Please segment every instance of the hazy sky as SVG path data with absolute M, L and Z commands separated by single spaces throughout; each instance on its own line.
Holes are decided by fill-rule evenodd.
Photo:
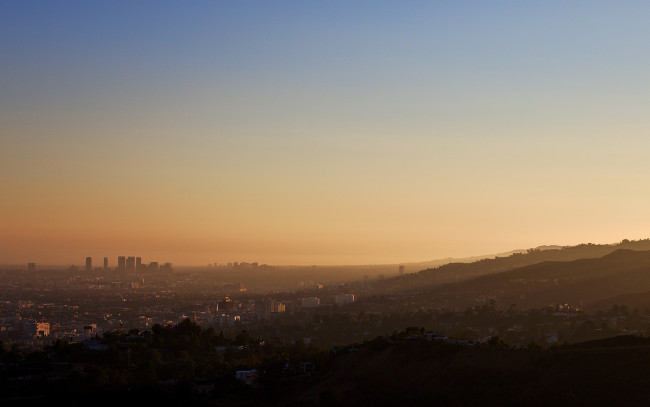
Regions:
M 86 255 L 94 257 L 140 255 L 144 261 L 170 261 L 183 264 L 240 261 L 280 264 L 391 263 L 490 253 L 547 244 L 607 243 L 650 236 L 650 2 L 501 1 L 497 2 L 269 1 L 150 2 L 142 1 L 4 1 L 0 3 L 0 263 L 82 263 Z

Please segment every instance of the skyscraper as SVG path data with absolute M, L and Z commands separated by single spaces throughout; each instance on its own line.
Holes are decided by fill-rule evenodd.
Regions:
M 119 256 L 118 259 L 118 263 L 117 270 L 122 272 L 126 270 L 126 260 L 125 256 Z
M 86 264 L 85 268 L 86 272 L 91 272 L 92 270 L 92 258 L 90 257 L 86 257 Z
M 136 263 L 135 270 L 138 271 L 142 271 L 142 264 L 141 257 L 136 257 Z
M 106 272 L 108 271 L 108 257 L 104 257 L 103 266 L 103 271 Z
M 126 271 L 129 272 L 135 272 L 135 267 L 136 261 L 135 257 L 131 256 L 126 259 Z
M 33 263 L 28 263 L 28 271 L 32 272 L 36 270 L 36 263 L 31 262 Z

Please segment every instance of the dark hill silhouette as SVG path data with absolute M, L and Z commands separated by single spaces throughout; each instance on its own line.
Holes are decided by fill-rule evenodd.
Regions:
M 566 304 L 588 307 L 613 297 L 650 291 L 650 251 L 639 251 L 620 249 L 601 257 L 593 259 L 582 259 L 565 262 L 548 261 L 494 274 L 486 275 L 457 283 L 425 288 L 418 291 L 421 296 L 432 301 L 434 305 L 457 309 L 485 303 L 487 299 L 494 299 L 501 308 L 515 304 L 520 308 L 536 308 L 551 304 Z
M 550 406 L 647 405 L 650 401 L 647 385 L 650 376 L 647 367 L 650 362 L 650 348 L 620 346 L 616 337 L 613 345 L 604 342 L 592 350 L 565 348 L 541 351 L 516 350 L 497 347 L 458 347 L 417 342 L 392 344 L 380 350 L 363 349 L 338 358 L 333 366 L 318 382 L 299 392 L 288 393 L 281 404 L 289 406 L 318 405 L 373 406 L 422 405 L 457 406 Z
M 376 284 L 376 293 L 397 293 L 402 291 L 415 290 L 420 291 L 425 287 L 432 287 L 465 281 L 481 276 L 500 273 L 522 267 L 549 261 L 569 261 L 581 259 L 598 258 L 622 249 L 638 251 L 645 251 L 650 250 L 650 239 L 636 241 L 624 240 L 617 244 L 584 244 L 559 248 L 555 246 L 543 246 L 523 252 L 515 251 L 508 256 L 483 259 L 478 261 L 467 263 L 451 263 L 434 268 L 426 269 L 419 272 L 385 280 Z
M 614 337 L 587 341 L 564 346 L 567 349 L 597 349 L 620 348 L 646 347 L 650 348 L 650 338 L 633 335 L 622 335 Z

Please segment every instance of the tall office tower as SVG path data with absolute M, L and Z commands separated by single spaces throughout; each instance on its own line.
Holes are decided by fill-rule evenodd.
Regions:
M 86 272 L 91 272 L 92 270 L 92 258 L 90 257 L 86 257 L 86 264 L 85 268 Z
M 135 257 L 134 257 L 131 256 L 126 259 L 126 271 L 129 272 L 135 272 Z
M 28 271 L 32 272 L 36 270 L 36 263 L 31 262 L 33 263 L 28 263 Z
M 400 276 L 404 275 L 404 268 L 406 268 L 402 265 L 400 265 L 399 268 L 399 274 Z
M 141 257 L 136 257 L 136 268 L 135 266 L 136 271 L 142 271 L 142 264 Z
M 262 300 L 255 300 L 255 312 L 258 319 L 269 318 L 273 309 L 274 305 L 274 301 L 270 298 L 266 298 Z
M 151 271 L 158 271 L 159 266 L 158 263 L 159 262 L 150 262 L 148 266 L 148 270 Z
M 108 257 L 104 257 L 103 266 L 103 271 L 106 272 L 108 271 Z
M 119 256 L 118 259 L 118 263 L 117 270 L 122 272 L 126 270 L 126 257 L 124 256 Z

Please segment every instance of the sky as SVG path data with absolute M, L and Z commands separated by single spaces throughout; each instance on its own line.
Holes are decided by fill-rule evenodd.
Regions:
M 388 1 L 221 1 L 167 2 L 2 1 L 0 11 L 0 263 L 82 264 L 86 256 L 107 257 L 113 267 L 119 254 L 188 265 L 242 261 L 276 264 L 365 264 L 398 263 L 494 253 L 549 244 L 609 243 L 650 237 L 650 2 Z

